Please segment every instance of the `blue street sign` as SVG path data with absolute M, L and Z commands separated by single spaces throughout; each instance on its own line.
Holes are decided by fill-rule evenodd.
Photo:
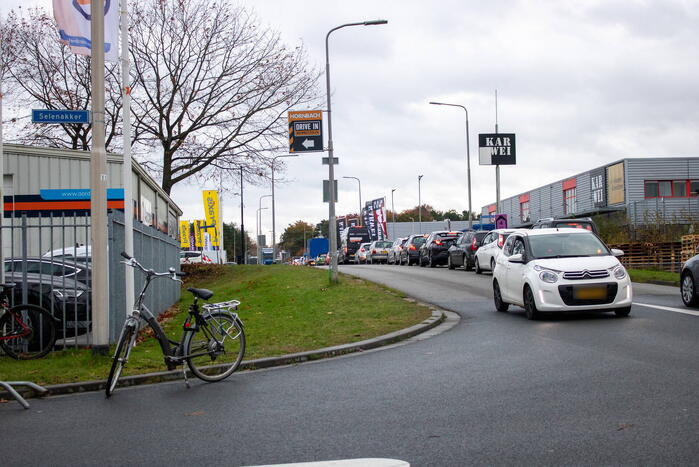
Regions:
M 64 123 L 83 124 L 87 124 L 91 123 L 91 112 L 88 110 L 65 110 L 43 109 L 32 109 L 32 123 L 49 123 L 60 124 Z

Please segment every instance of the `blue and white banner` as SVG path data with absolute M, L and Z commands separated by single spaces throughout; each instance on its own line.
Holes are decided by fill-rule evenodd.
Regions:
M 53 0 L 53 11 L 60 37 L 60 42 L 68 45 L 73 53 L 90 56 L 91 52 L 91 6 L 92 0 Z M 118 61 L 119 25 L 119 0 L 96 0 L 104 2 L 105 16 L 104 20 L 105 48 L 105 61 Z

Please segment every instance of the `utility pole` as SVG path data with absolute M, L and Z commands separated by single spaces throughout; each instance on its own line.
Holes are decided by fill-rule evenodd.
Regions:
M 246 249 L 244 229 L 244 210 L 243 187 L 243 169 L 241 166 L 240 171 L 240 182 L 241 212 L 241 230 L 240 234 L 241 242 L 241 259 L 237 264 L 247 264 L 246 257 Z
M 394 199 L 394 195 L 393 195 L 396 190 L 395 188 L 391 190 L 391 197 L 392 205 L 391 203 L 392 219 L 392 226 L 393 228 L 392 237 L 395 242 L 396 237 L 395 236 L 395 218 Z
M 419 199 L 418 208 L 419 228 L 419 233 L 422 233 L 421 220 L 421 180 L 423 177 L 423 175 L 419 175 L 418 178 L 418 193 Z
M 121 57 L 122 67 L 121 73 L 122 77 L 123 121 L 123 173 L 124 201 L 124 224 L 125 234 L 124 251 L 132 257 L 134 253 L 133 240 L 133 219 L 132 182 L 131 139 L 131 116 L 130 101 L 131 87 L 129 86 L 130 68 L 128 24 L 128 0 L 121 0 L 121 43 L 122 53 Z M 125 303 L 127 316 L 131 312 L 134 302 L 134 268 L 125 267 Z
M 106 354 L 109 344 L 108 264 L 107 245 L 107 206 L 106 193 L 108 180 L 105 143 L 105 115 L 104 102 L 105 98 L 104 45 L 104 1 L 91 2 L 91 49 L 92 127 L 92 144 L 90 170 L 91 192 L 91 221 L 92 301 L 91 305 L 92 317 L 93 353 Z

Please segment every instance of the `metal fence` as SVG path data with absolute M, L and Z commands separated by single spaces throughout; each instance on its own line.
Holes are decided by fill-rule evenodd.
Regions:
M 25 213 L 17 213 L 12 217 L 4 218 L 1 231 L 4 260 L 5 282 L 16 283 L 10 304 L 27 303 L 36 304 L 48 310 L 60 320 L 57 345 L 64 347 L 91 346 L 91 324 L 90 217 L 78 212 L 69 215 L 64 213 L 29 216 Z M 124 250 L 124 213 L 114 210 L 108 215 L 109 257 L 109 328 L 110 343 L 115 341 L 126 316 L 125 287 L 125 267 L 121 262 L 120 252 Z M 151 227 L 134 220 L 134 254 L 145 267 L 162 271 L 172 267 L 179 269 L 179 246 L 175 240 Z M 146 305 L 156 314 L 163 312 L 179 299 L 180 290 L 179 283 L 168 280 L 161 280 L 150 288 Z M 135 275 L 135 286 L 138 291 L 143 282 L 142 274 L 138 271 Z
M 124 249 L 124 212 L 116 211 L 110 214 L 108 219 L 109 263 L 109 279 L 110 325 L 109 334 L 111 343 L 116 340 L 126 318 L 125 285 L 125 266 L 120 262 L 124 259 L 119 255 Z M 151 268 L 159 272 L 165 271 L 172 267 L 179 271 L 179 244 L 176 240 L 161 232 L 134 220 L 134 256 L 146 268 Z M 164 278 L 155 281 L 150 287 L 146 297 L 146 305 L 154 314 L 161 314 L 180 299 L 180 283 Z M 143 285 L 145 278 L 143 273 L 136 270 L 134 276 L 135 295 L 139 293 Z

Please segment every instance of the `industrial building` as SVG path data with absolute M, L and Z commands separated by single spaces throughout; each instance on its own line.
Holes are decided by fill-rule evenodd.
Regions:
M 11 144 L 4 144 L 4 227 L 16 226 L 24 213 L 29 225 L 42 224 L 65 225 L 65 219 L 83 217 L 85 222 L 70 223 L 80 226 L 74 228 L 54 229 L 49 237 L 49 229 L 43 228 L 40 239 L 37 230 L 29 229 L 28 255 L 42 255 L 52 247 L 88 243 L 87 229 L 79 227 L 89 224 L 90 153 L 76 150 L 45 148 Z M 132 200 L 135 219 L 175 239 L 178 237 L 178 222 L 182 211 L 137 162 L 132 161 Z M 108 209 L 124 209 L 122 154 L 107 154 L 108 197 Z M 21 252 L 18 236 L 11 236 L 6 229 L 3 244 L 5 257 Z
M 699 157 L 651 157 L 647 158 L 625 158 L 531 190 L 502 200 L 499 211 L 495 203 L 482 206 L 481 215 L 506 214 L 509 227 L 528 227 L 541 218 L 568 218 L 618 212 L 625 213 L 629 223 L 637 225 L 660 220 L 683 224 L 695 222 L 699 217 Z

